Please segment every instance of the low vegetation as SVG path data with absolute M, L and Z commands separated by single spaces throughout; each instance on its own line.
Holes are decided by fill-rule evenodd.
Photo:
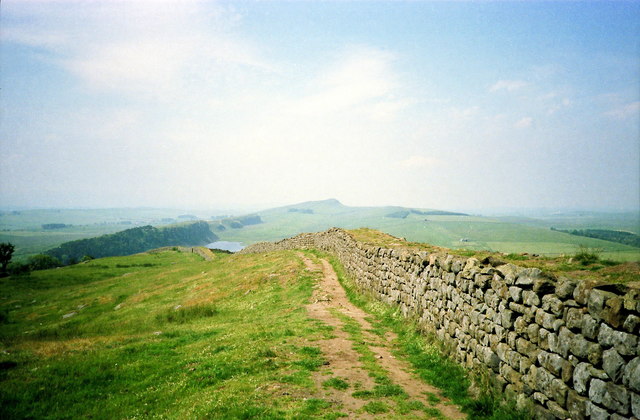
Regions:
M 578 229 L 566 230 L 551 228 L 553 230 L 568 233 L 572 235 L 594 238 L 628 245 L 640 248 L 640 235 L 630 232 L 601 229 Z
M 219 238 L 209 230 L 209 225 L 205 222 L 196 222 L 156 228 L 151 226 L 138 227 L 111 234 L 68 242 L 47 251 L 46 254 L 56 258 L 64 265 L 76 263 L 86 256 L 96 258 L 112 256 L 120 256 L 133 254 L 164 246 L 183 245 L 189 246 L 206 244 L 214 241 Z

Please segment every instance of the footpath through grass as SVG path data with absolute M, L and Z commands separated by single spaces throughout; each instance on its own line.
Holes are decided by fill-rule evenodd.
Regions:
M 471 419 L 502 420 L 506 419 L 523 420 L 532 418 L 531 414 L 516 409 L 514 402 L 505 400 L 503 395 L 495 392 L 489 384 L 488 377 L 474 376 L 445 355 L 441 344 L 433 337 L 426 336 L 420 332 L 416 323 L 403 317 L 396 308 L 384 304 L 370 297 L 358 292 L 355 283 L 346 273 L 343 266 L 335 257 L 314 251 L 316 255 L 326 258 L 332 265 L 351 302 L 374 316 L 368 320 L 373 327 L 382 331 L 389 329 L 397 334 L 396 355 L 409 361 L 419 376 L 426 382 L 439 388 L 443 395 L 459 406 Z M 469 389 L 474 378 L 480 395 L 472 396 Z
M 0 279 L 0 418 L 281 418 L 336 417 L 327 401 L 306 397 L 314 393 L 311 373 L 323 363 L 319 349 L 309 344 L 326 334 L 327 327 L 308 319 L 305 307 L 319 274 L 306 271 L 294 252 L 281 252 L 262 255 L 216 255 L 214 261 L 206 262 L 195 254 L 167 251 L 156 253 L 101 259 L 69 267 L 32 273 L 29 277 Z

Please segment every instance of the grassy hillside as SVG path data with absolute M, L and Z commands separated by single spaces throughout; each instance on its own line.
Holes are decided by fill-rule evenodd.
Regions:
M 56 270 L 41 271 L 24 278 L 0 280 L 4 298 L 0 302 L 0 418 L 118 418 L 149 417 L 189 418 L 232 418 L 279 415 L 302 416 L 320 411 L 327 412 L 326 403 L 298 398 L 312 386 L 308 375 L 321 361 L 315 349 L 305 342 L 326 333 L 326 328 L 308 319 L 303 305 L 310 296 L 315 274 L 303 271 L 302 263 L 289 252 L 265 256 L 234 256 L 215 254 L 211 263 L 194 254 L 167 251 L 126 257 L 107 258 Z
M 640 249 L 626 245 L 592 238 L 578 237 L 544 227 L 542 223 L 514 223 L 497 218 L 460 215 L 444 215 L 422 214 L 427 209 L 405 209 L 401 207 L 346 207 L 336 200 L 324 201 L 303 203 L 269 210 L 258 213 L 264 223 L 236 229 L 230 229 L 215 232 L 224 240 L 241 242 L 247 244 L 263 241 L 271 241 L 289 237 L 301 232 L 320 231 L 334 226 L 350 229 L 365 227 L 376 229 L 411 241 L 428 243 L 438 246 L 454 249 L 465 249 L 495 251 L 507 253 L 527 253 L 553 256 L 577 253 L 581 246 L 601 250 L 601 257 L 623 261 L 640 261 Z M 409 213 L 404 217 L 397 217 L 398 213 Z

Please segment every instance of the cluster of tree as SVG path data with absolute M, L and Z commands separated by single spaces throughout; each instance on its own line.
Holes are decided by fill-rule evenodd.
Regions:
M 31 271 L 48 269 L 61 266 L 60 261 L 56 258 L 49 255 L 41 254 L 30 256 L 26 263 L 16 262 L 11 262 L 12 257 L 15 250 L 14 244 L 8 243 L 0 243 L 0 277 L 4 277 L 8 274 L 13 275 L 18 275 L 28 273 Z
M 410 211 L 406 210 L 401 210 L 399 211 L 393 212 L 386 215 L 385 217 L 402 219 L 406 218 L 410 213 Z
M 640 247 L 640 236 L 636 234 L 629 232 L 611 230 L 601 229 L 595 229 L 567 230 L 557 229 L 552 227 L 551 230 L 570 234 L 574 235 L 599 239 L 620 243 L 636 247 Z
M 137 227 L 119 232 L 98 237 L 78 240 L 67 242 L 46 252 L 47 255 L 57 258 L 64 265 L 75 263 L 87 255 L 96 258 L 112 256 L 118 256 L 134 254 L 156 248 L 167 246 L 188 246 L 201 245 L 213 242 L 219 239 L 210 229 L 206 222 L 202 221 L 193 223 L 157 228 L 150 226 Z
M 71 226 L 66 224 L 60 223 L 49 223 L 47 224 L 42 224 L 42 229 L 47 230 L 61 229 L 69 226 Z
M 289 211 L 287 212 L 295 212 L 305 214 L 313 214 L 315 210 L 311 209 L 295 208 L 291 208 L 287 210 Z
M 254 225 L 263 223 L 263 221 L 259 215 L 249 215 L 235 218 L 230 218 L 222 220 L 220 224 L 215 228 L 221 231 L 226 230 L 226 226 L 235 229 L 239 229 L 249 225 Z
M 432 216 L 468 216 L 468 214 L 464 213 L 455 212 L 438 210 L 422 211 L 414 209 L 409 210 L 415 214 L 427 216 L 431 215 Z

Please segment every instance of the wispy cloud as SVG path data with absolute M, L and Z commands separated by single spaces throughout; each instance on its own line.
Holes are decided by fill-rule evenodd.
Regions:
M 533 122 L 534 121 L 532 117 L 524 117 L 520 119 L 514 124 L 515 129 L 516 128 L 528 128 L 532 126 Z
M 521 89 L 529 85 L 527 82 L 520 80 L 499 80 L 489 88 L 489 92 L 495 92 L 502 91 L 513 92 Z
M 622 105 L 604 113 L 608 117 L 619 120 L 624 120 L 632 118 L 640 119 L 640 101 L 637 101 Z

